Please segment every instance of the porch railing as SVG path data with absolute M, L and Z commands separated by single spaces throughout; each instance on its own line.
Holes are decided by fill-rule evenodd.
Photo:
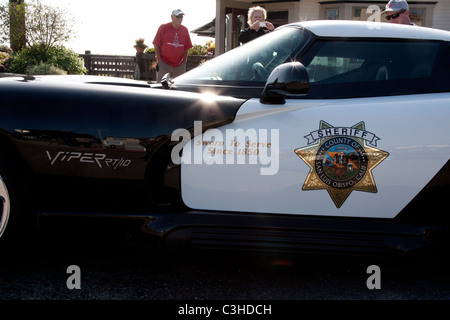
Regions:
M 94 55 L 87 51 L 85 53 L 78 55 L 83 59 L 89 75 L 109 76 L 120 77 L 135 79 L 136 75 L 136 67 L 138 63 L 137 59 L 141 59 L 139 62 L 141 63 L 140 80 L 155 81 L 156 79 L 156 62 L 154 54 L 141 54 L 134 56 L 112 55 Z M 187 70 L 188 71 L 196 67 L 203 62 L 213 58 L 213 56 L 204 56 L 188 55 Z
M 102 55 L 93 55 L 88 52 L 79 56 L 83 58 L 89 75 L 111 76 L 129 78 L 133 79 L 136 65 L 135 57 L 133 56 Z

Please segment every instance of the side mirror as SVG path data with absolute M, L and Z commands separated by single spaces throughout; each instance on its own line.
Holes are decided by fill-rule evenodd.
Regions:
M 173 81 L 170 75 L 170 73 L 166 73 L 162 78 L 161 83 L 165 89 L 170 89 L 173 84 Z
M 285 97 L 297 97 L 306 95 L 309 90 L 309 77 L 306 68 L 299 62 L 289 62 L 276 67 L 268 77 L 264 90 L 261 97 L 260 102 L 264 104 L 285 104 Z

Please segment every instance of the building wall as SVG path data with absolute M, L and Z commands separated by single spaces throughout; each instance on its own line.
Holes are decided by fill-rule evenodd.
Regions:
M 432 27 L 435 28 L 446 30 L 450 31 L 450 1 L 448 0 L 439 0 L 439 1 L 436 5 L 434 12 L 433 19 L 433 23 Z
M 370 17 L 374 20 L 374 16 L 372 12 L 367 13 L 365 9 L 372 5 L 377 6 L 381 13 L 388 1 L 372 0 L 360 0 L 362 2 L 338 0 L 310 0 L 292 1 L 270 2 L 267 0 L 261 0 L 261 2 L 250 0 L 216 0 L 216 23 L 215 27 L 216 35 L 216 55 L 225 52 L 225 8 L 248 8 L 254 5 L 262 5 L 269 11 L 288 11 L 288 23 L 301 21 L 327 19 L 326 9 L 334 8 L 339 10 L 339 20 L 347 20 L 358 19 L 354 17 L 354 8 L 357 7 L 361 9 L 359 19 L 366 20 Z M 412 0 L 408 2 L 411 9 L 425 9 L 426 13 L 423 18 L 424 26 L 450 31 L 450 0 Z M 387 22 L 383 16 L 378 16 L 382 21 Z
M 317 0 L 303 0 L 301 1 L 300 2 L 300 11 L 299 16 L 300 20 L 298 21 L 315 20 L 319 19 L 319 17 L 320 5 Z
M 377 6 L 382 10 L 383 10 L 388 1 L 384 2 L 376 1 L 363 1 L 359 3 L 348 1 L 334 1 L 302 0 L 299 3 L 299 11 L 298 15 L 299 21 L 306 20 L 311 20 L 326 19 L 325 12 L 325 8 L 339 8 L 339 19 L 344 20 L 351 20 L 353 13 L 353 7 L 367 8 L 371 5 Z M 425 22 L 425 26 L 446 30 L 450 31 L 450 0 L 422 0 L 420 1 L 409 1 L 410 8 L 426 9 Z M 381 22 L 386 21 L 382 15 Z M 423 5 L 428 2 L 430 5 Z

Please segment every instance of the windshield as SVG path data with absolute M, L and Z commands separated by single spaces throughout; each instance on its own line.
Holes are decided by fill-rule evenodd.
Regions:
M 267 34 L 217 57 L 190 71 L 174 79 L 176 84 L 227 84 L 231 85 L 236 84 L 242 84 L 242 82 L 249 82 L 254 84 L 262 82 L 264 83 L 274 68 L 283 63 L 289 61 L 294 60 L 297 53 L 306 43 L 309 37 L 307 32 L 301 29 L 293 27 L 284 27 Z

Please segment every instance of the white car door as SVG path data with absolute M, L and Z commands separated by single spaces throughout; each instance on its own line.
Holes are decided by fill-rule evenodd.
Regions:
M 197 135 L 184 148 L 181 168 L 182 198 L 189 207 L 196 209 L 285 214 L 385 218 L 394 218 L 417 194 L 444 165 L 450 157 L 450 129 L 447 124 L 450 115 L 448 105 L 450 94 L 446 93 L 350 99 L 318 100 L 288 100 L 283 106 L 262 104 L 256 99 L 251 99 L 241 107 L 234 122 L 226 126 Z

